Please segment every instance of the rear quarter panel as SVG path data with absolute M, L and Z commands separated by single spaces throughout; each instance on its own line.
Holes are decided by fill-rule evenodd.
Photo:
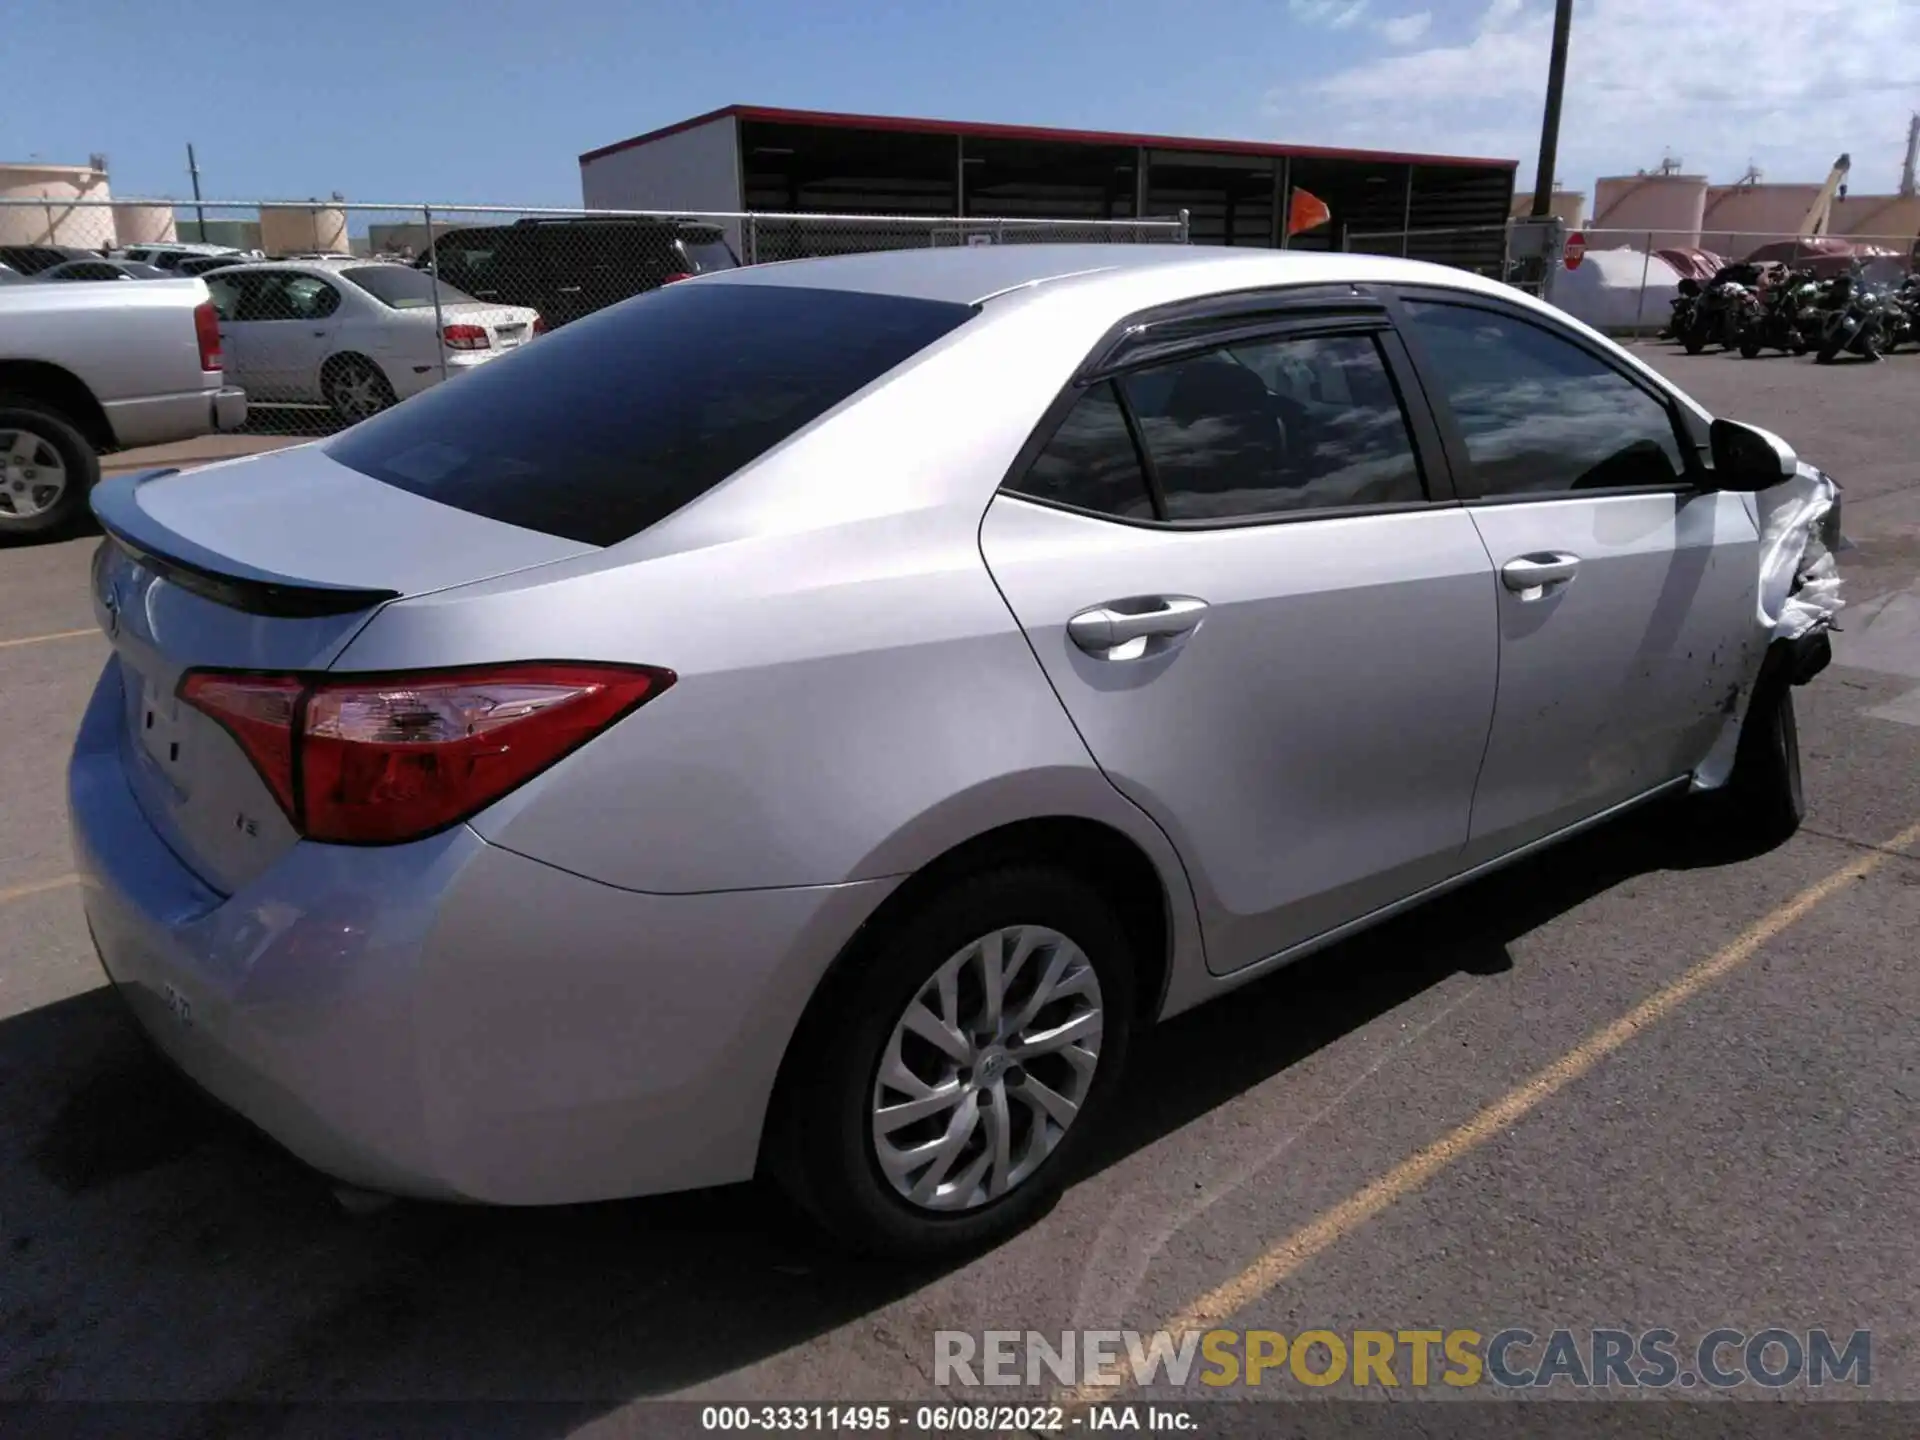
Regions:
M 1173 878 L 1180 868 L 1163 836 L 1104 780 L 1073 728 L 981 559 L 979 522 L 1007 465 L 1108 318 L 1103 308 L 1079 319 L 1016 309 L 1002 321 L 976 320 L 709 494 L 621 547 L 551 567 L 388 606 L 338 659 L 337 670 L 560 657 L 665 665 L 680 677 L 668 692 L 471 822 L 491 841 L 610 884 L 659 893 L 824 884 L 906 873 L 983 830 L 1023 818 L 1064 814 L 1108 821 L 1137 838 Z

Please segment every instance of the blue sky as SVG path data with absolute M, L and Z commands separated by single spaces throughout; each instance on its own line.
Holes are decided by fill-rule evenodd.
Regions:
M 344 0 L 206 11 L 122 0 L 17 0 L 5 28 L 7 97 L 0 109 L 0 159 L 82 163 L 95 150 L 109 154 L 115 194 L 187 196 L 184 143 L 195 141 L 208 196 L 299 198 L 338 191 L 357 201 L 443 200 L 527 205 L 579 203 L 577 153 L 730 102 L 1079 127 L 1447 151 L 1518 158 L 1530 184 L 1551 0 L 963 0 L 907 0 L 889 7 L 838 0 L 680 2 Z M 1748 0 L 1737 28 L 1701 0 L 1579 0 L 1560 174 L 1584 190 L 1596 174 L 1654 165 L 1667 150 L 1724 180 L 1756 161 L 1772 179 L 1819 179 L 1839 148 L 1853 151 L 1857 190 L 1893 188 L 1910 106 L 1920 105 L 1920 4 L 1891 0 Z

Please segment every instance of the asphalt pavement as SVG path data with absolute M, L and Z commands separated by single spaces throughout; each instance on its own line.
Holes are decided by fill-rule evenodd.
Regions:
M 0 1400 L 122 1401 L 112 1433 L 398 1433 L 406 1415 L 443 1434 L 642 1434 L 701 1413 L 650 1408 L 657 1397 L 761 1403 L 873 1401 L 914 1401 L 1044 1399 L 1058 1389 L 937 1387 L 936 1332 L 1150 1330 L 1531 1332 L 1673 1330 L 1685 1347 L 1712 1330 L 1871 1333 L 1870 1382 L 1780 1394 L 1920 1401 L 1920 1036 L 1920 403 L 1920 356 L 1870 366 L 1684 355 L 1651 345 L 1639 351 L 1718 411 L 1778 430 L 1844 485 L 1846 609 L 1834 667 L 1798 695 L 1810 817 L 1788 845 L 1739 860 L 1696 854 L 1658 812 L 1625 819 L 1152 1032 L 1140 1047 L 1114 1135 L 1051 1214 L 1011 1243 L 957 1265 L 912 1271 L 841 1260 L 754 1187 L 553 1211 L 502 1211 L 405 1204 L 354 1217 L 317 1177 L 203 1102 L 151 1057 L 100 984 L 66 855 L 62 762 L 106 645 L 92 634 L 85 580 L 92 539 L 0 551 L 0 1272 Z M 1397 1387 L 1313 1386 L 1282 1365 L 1259 1388 L 1131 1387 L 1125 1401 L 1376 1396 L 1414 1401 L 1424 1431 L 1491 1387 L 1413 1386 L 1402 1349 Z M 1273 1407 L 1194 1408 L 1201 1429 L 1276 1428 Z M 1638 1409 L 1632 1429 L 1696 1433 L 1690 1407 Z M 78 1422 L 92 1412 L 21 1411 L 13 1420 Z M 1089 1429 L 1095 1411 L 1068 1409 L 1060 1423 Z M 345 1406 L 434 1401 L 427 1412 Z M 1542 1343 L 1510 1352 L 1538 1369 Z M 234 1410 L 220 1401 L 316 1406 Z

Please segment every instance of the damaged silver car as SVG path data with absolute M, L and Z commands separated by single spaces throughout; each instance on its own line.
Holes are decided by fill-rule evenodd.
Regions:
M 1134 1032 L 1626 808 L 1666 795 L 1731 833 L 1778 840 L 1803 812 L 1792 694 L 1828 660 L 1839 492 L 1774 436 L 1710 415 L 1616 345 L 1510 288 L 1460 272 L 1384 258 L 1163 246 L 1003 246 L 839 257 L 708 274 L 605 310 L 318 445 L 100 486 L 96 613 L 113 646 L 71 761 L 71 806 L 88 919 L 107 971 L 179 1067 L 317 1167 L 369 1190 L 517 1205 L 583 1201 L 773 1176 L 852 1245 L 919 1254 L 1002 1236 L 1045 1206 L 1114 1102 Z

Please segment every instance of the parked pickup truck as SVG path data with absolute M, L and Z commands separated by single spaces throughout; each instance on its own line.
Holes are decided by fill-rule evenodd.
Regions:
M 205 282 L 196 278 L 113 284 L 19 284 L 0 287 L 0 538 L 62 532 L 85 511 L 104 451 L 184 440 L 245 423 L 246 397 L 224 381 L 218 320 Z

